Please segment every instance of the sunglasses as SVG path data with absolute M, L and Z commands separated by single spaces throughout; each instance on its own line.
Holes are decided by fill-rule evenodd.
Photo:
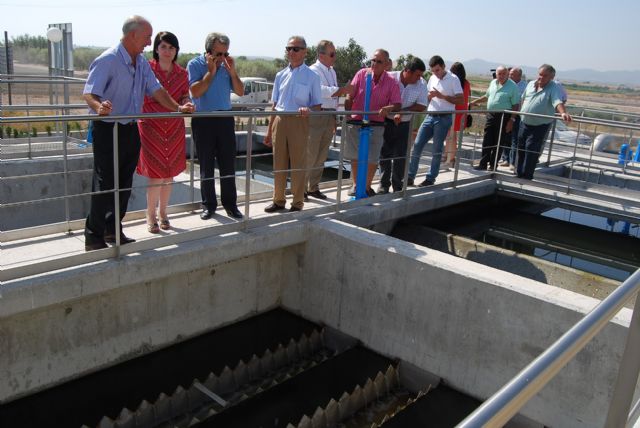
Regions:
M 302 47 L 292 46 L 286 46 L 285 48 L 287 52 L 293 51 L 297 53 L 298 52 L 307 48 Z
M 227 57 L 229 56 L 229 52 L 216 52 L 215 55 L 216 57 L 220 57 L 222 56 Z

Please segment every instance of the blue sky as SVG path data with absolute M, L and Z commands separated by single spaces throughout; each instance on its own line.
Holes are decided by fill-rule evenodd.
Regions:
M 395 2 L 375 0 L 360 2 L 328 0 L 113 0 L 104 3 L 82 0 L 0 0 L 0 30 L 8 31 L 10 37 L 22 34 L 44 35 L 49 23 L 72 22 L 75 45 L 113 46 L 119 41 L 123 21 L 130 14 L 141 14 L 151 21 L 155 31 L 168 30 L 177 34 L 183 52 L 199 52 L 203 50 L 204 38 L 209 31 L 222 31 L 231 37 L 231 51 L 233 55 L 282 56 L 287 37 L 294 34 L 303 35 L 311 45 L 324 38 L 332 40 L 338 46 L 345 46 L 351 36 L 370 54 L 378 47 L 388 49 L 395 60 L 399 55 L 410 53 L 426 59 L 438 53 L 448 61 L 462 61 L 477 58 L 513 65 L 517 64 L 535 66 L 547 62 L 562 70 L 588 68 L 599 70 L 640 70 L 640 0 L 592 0 L 574 1 L 530 0 L 494 2 L 463 0 L 448 2 L 416 1 Z

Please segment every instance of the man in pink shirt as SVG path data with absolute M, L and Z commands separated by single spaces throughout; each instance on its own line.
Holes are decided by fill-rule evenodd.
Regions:
M 371 131 L 370 137 L 366 186 L 366 193 L 370 196 L 375 195 L 371 185 L 377 166 L 383 141 L 384 123 L 386 117 L 389 112 L 400 110 L 402 102 L 398 85 L 396 81 L 385 72 L 390 62 L 389 53 L 383 49 L 379 49 L 374 52 L 370 68 L 363 68 L 357 72 L 351 82 L 353 88 L 352 95 L 348 95 L 345 104 L 345 110 L 364 111 L 366 84 L 366 75 L 370 72 L 372 75 L 370 105 L 369 110 L 379 112 L 375 115 L 369 115 L 369 124 Z M 358 151 L 360 130 L 363 124 L 361 115 L 354 114 L 347 120 L 346 141 L 344 156 L 351 161 L 351 169 L 352 179 L 355 187 L 358 164 Z

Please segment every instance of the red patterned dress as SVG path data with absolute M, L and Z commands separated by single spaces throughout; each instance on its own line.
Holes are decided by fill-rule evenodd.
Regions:
M 137 173 L 143 176 L 151 178 L 172 178 L 184 171 L 186 167 L 185 140 L 185 126 L 184 119 L 148 119 L 139 121 L 139 127 L 141 142 L 141 148 L 139 160 L 137 167 Z M 188 74 L 185 69 L 174 63 L 170 73 L 164 72 L 156 60 L 150 60 L 150 65 L 158 80 L 176 102 L 183 104 L 185 98 L 189 96 Z M 170 112 L 150 96 L 145 96 L 143 108 L 144 113 Z

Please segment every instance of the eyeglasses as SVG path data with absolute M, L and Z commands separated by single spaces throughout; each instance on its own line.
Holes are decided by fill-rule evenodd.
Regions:
M 215 55 L 216 57 L 220 57 L 222 56 L 227 57 L 229 56 L 229 52 L 216 52 Z
M 286 46 L 285 48 L 287 52 L 293 51 L 297 53 L 298 52 L 307 48 L 295 46 Z
M 379 64 L 383 64 L 387 62 L 383 60 L 374 59 L 371 59 L 370 61 L 373 65 L 375 63 Z

